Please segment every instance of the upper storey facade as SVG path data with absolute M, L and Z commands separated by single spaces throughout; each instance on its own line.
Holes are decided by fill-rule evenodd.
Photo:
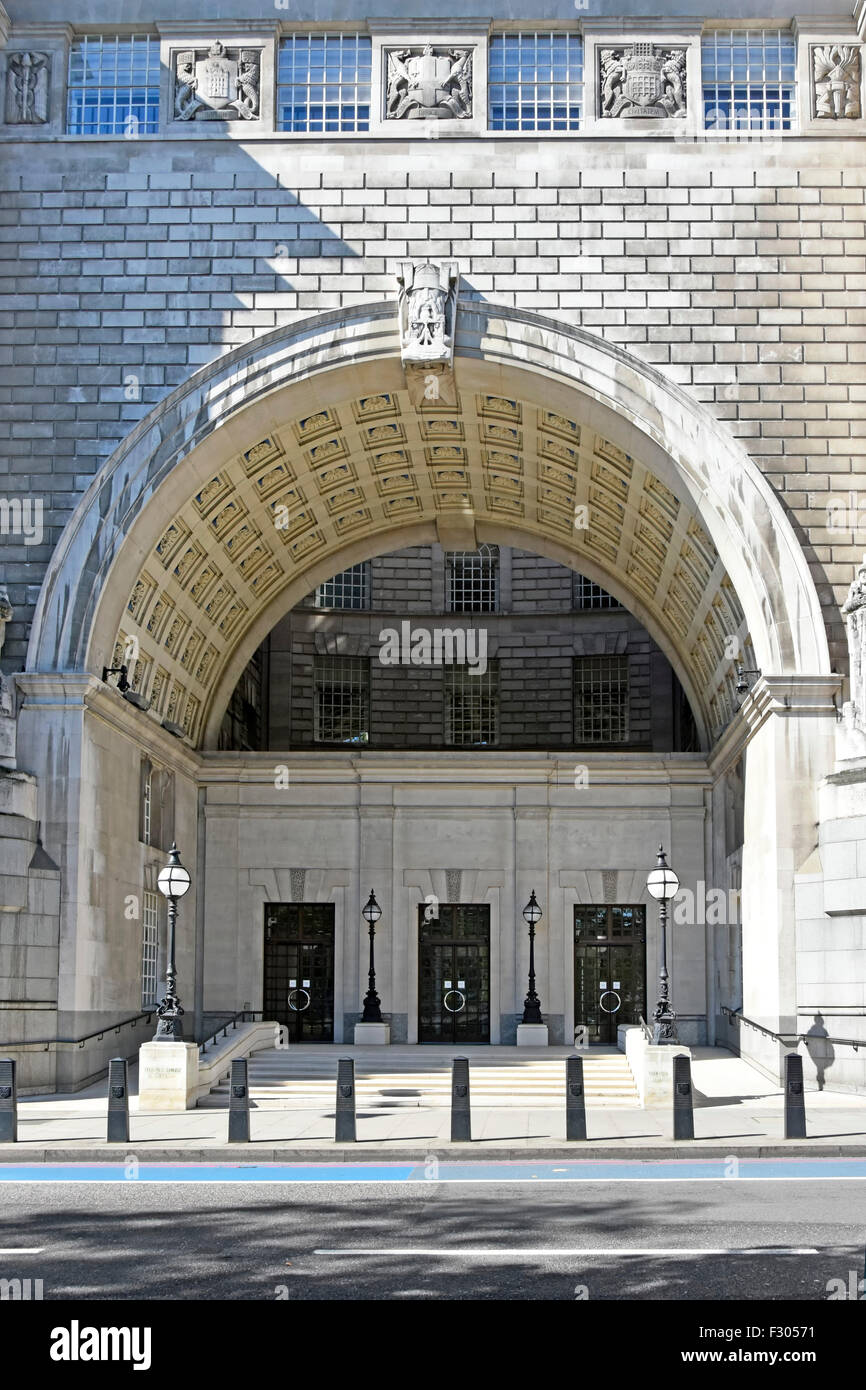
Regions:
M 842 14 L 830 0 L 800 16 L 779 3 L 735 4 L 720 16 L 711 4 L 671 4 L 662 17 L 647 17 L 638 5 L 580 0 L 523 4 L 517 16 L 505 5 L 482 17 L 455 3 L 444 16 L 409 18 L 397 4 L 370 19 L 358 5 L 233 4 L 211 6 L 205 19 L 197 6 L 150 4 L 131 22 L 118 23 L 117 7 L 93 2 L 67 18 L 36 0 L 0 12 L 0 33 L 8 45 L 3 136 L 17 140 L 66 138 L 257 139 L 496 138 L 543 133 L 552 137 L 673 139 L 771 130 L 785 135 L 855 136 L 864 130 L 863 14 Z

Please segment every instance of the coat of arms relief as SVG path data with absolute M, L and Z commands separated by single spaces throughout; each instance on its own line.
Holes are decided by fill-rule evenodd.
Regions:
M 686 114 L 686 48 L 659 47 L 651 43 L 640 42 L 624 47 L 599 49 L 600 75 L 600 116 L 610 118 L 684 118 Z
M 387 52 L 387 82 L 385 118 L 389 120 L 416 119 L 464 119 L 472 116 L 472 49 L 438 48 L 427 42 L 422 48 L 393 50 Z
M 175 55 L 174 115 L 177 120 L 257 120 L 260 114 L 260 49 L 226 49 L 220 41 L 215 41 L 208 50 L 186 50 Z

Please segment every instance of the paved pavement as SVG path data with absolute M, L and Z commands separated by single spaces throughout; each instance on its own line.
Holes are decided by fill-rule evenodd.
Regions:
M 783 1140 L 783 1093 L 747 1063 L 720 1049 L 698 1048 L 693 1051 L 693 1079 L 696 1102 L 694 1143 L 676 1147 L 671 1142 L 671 1116 L 669 1106 L 646 1111 L 628 1102 L 619 1107 L 613 1099 L 588 1105 L 588 1142 L 581 1150 L 606 1155 L 710 1152 L 719 1155 L 778 1151 L 782 1152 L 866 1153 L 866 1096 L 810 1091 L 806 1097 L 808 1140 Z M 258 1161 L 286 1157 L 286 1152 L 331 1158 L 377 1157 L 400 1154 L 423 1160 L 426 1153 L 451 1149 L 449 1110 L 420 1094 L 396 1096 L 389 1071 L 389 1084 L 362 1094 L 357 1123 L 358 1143 L 348 1147 L 334 1145 L 334 1104 L 287 1104 L 283 1107 L 252 1109 L 250 1148 L 226 1148 L 227 1116 L 225 1109 L 204 1108 L 177 1114 L 138 1113 L 136 1095 L 131 1100 L 130 1150 L 153 1156 L 194 1158 L 206 1154 L 235 1158 L 239 1152 L 254 1153 Z M 117 1154 L 117 1148 L 105 1148 L 106 1081 L 73 1096 L 22 1098 L 19 1104 L 19 1144 L 0 1146 L 0 1161 L 13 1161 L 24 1153 L 45 1160 Z M 574 1146 L 565 1149 L 564 1103 L 532 1105 L 523 1094 L 510 1103 L 473 1104 L 471 1152 L 485 1151 L 503 1157 L 532 1153 L 574 1153 Z M 333 1049 L 334 1075 L 337 1056 L 352 1052 L 345 1047 Z M 566 1050 L 562 1048 L 563 1097 Z M 135 1068 L 131 1069 L 131 1091 L 135 1091 Z M 485 1093 L 473 1083 L 473 1095 Z

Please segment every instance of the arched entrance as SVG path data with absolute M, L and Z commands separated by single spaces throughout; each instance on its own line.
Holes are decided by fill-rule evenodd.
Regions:
M 748 743 L 742 864 L 744 1007 L 777 1025 L 794 1012 L 792 877 L 811 848 L 816 782 L 832 763 L 833 678 L 820 606 L 801 550 L 780 502 L 745 450 L 708 411 L 652 369 L 597 338 L 536 315 L 474 303 L 460 306 L 455 359 L 457 405 L 431 401 L 413 409 L 401 366 L 396 316 L 390 303 L 322 315 L 237 350 L 195 376 L 152 412 L 104 466 L 64 532 L 43 588 L 28 655 L 28 671 L 98 673 L 133 652 L 133 683 L 162 720 L 184 731 L 193 748 L 212 749 L 229 696 L 251 653 L 281 615 L 315 584 L 350 564 L 398 546 L 437 539 L 447 547 L 467 549 L 485 541 L 524 545 L 580 570 L 612 592 L 638 616 L 673 664 L 695 711 L 703 747 L 720 777 Z M 763 674 L 737 716 L 736 661 Z M 31 749 L 39 745 L 37 706 L 31 702 Z M 711 848 L 707 862 L 726 858 L 725 844 Z

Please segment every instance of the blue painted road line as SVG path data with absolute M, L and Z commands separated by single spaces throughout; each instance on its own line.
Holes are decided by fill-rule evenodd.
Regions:
M 362 1163 L 254 1164 L 149 1163 L 133 1157 L 124 1163 L 90 1164 L 0 1164 L 0 1182 L 61 1182 L 310 1183 L 455 1182 L 459 1183 L 574 1182 L 669 1182 L 866 1180 L 866 1159 L 757 1159 L 628 1161 L 616 1160 L 581 1160 L 552 1162 L 500 1161 L 452 1162 L 432 1159 L 421 1163 L 366 1164 Z

